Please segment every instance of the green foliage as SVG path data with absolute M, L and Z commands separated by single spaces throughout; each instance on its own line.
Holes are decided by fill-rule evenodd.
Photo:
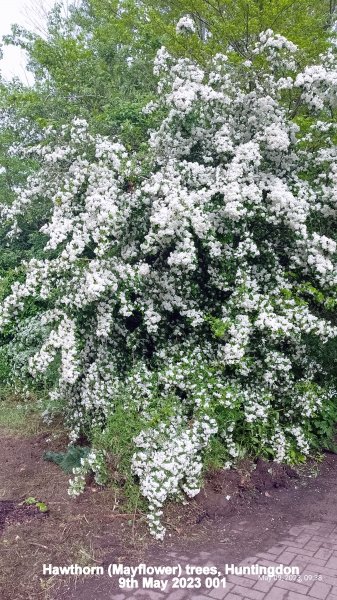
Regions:
M 337 415 L 337 405 L 336 398 L 334 398 L 325 404 L 323 409 L 319 416 L 313 418 L 310 427 L 310 433 L 314 441 L 314 445 L 318 450 L 325 449 L 337 453 L 336 433 Z
M 36 504 L 37 500 L 33 497 L 29 497 L 22 503 L 29 506 Z
M 228 459 L 227 451 L 223 442 L 218 436 L 212 437 L 205 453 L 203 468 L 204 468 L 204 472 L 214 469 L 222 469 Z
M 217 319 L 212 317 L 209 317 L 208 321 L 209 321 L 211 328 L 211 330 L 214 336 L 220 338 L 224 338 L 228 330 L 230 329 L 231 325 L 230 321 L 228 320 Z
M 81 459 L 86 458 L 90 450 L 90 448 L 82 446 L 69 446 L 66 452 L 60 452 L 60 453 L 49 451 L 45 452 L 43 456 L 44 460 L 52 462 L 58 465 L 65 473 L 70 474 L 72 473 L 74 468 L 77 468 L 81 466 Z
M 29 506 L 33 506 L 37 508 L 41 513 L 45 513 L 49 512 L 49 509 L 47 505 L 43 502 L 36 500 L 36 498 L 32 497 L 28 497 L 30 498 L 25 499 L 23 503 L 25 505 Z
M 249 50 L 252 41 L 256 40 L 260 32 L 271 29 L 276 33 L 284 35 L 298 45 L 301 50 L 301 60 L 306 63 L 315 61 L 320 53 L 326 48 L 329 28 L 333 18 L 334 4 L 327 0 L 320 1 L 316 0 L 274 0 L 270 2 L 263 0 L 223 0 L 219 2 L 210 2 L 206 0 L 177 0 L 171 3 L 164 0 L 148 0 L 144 2 L 125 2 L 125 11 L 120 17 L 120 23 L 127 23 L 137 6 L 140 16 L 145 14 L 148 20 L 138 19 L 140 35 L 147 30 L 161 37 L 162 43 L 174 54 L 180 56 L 188 56 L 200 62 L 217 53 L 232 50 L 232 57 L 234 61 L 250 58 Z M 175 26 L 180 17 L 186 14 L 192 15 L 197 27 L 197 34 L 188 37 L 175 35 Z M 89 0 L 88 5 L 91 9 L 98 11 L 105 7 L 111 6 L 110 2 L 103 0 Z
M 139 497 L 139 488 L 136 480 L 131 474 L 131 462 L 134 451 L 134 447 L 133 438 L 139 434 L 146 424 L 141 418 L 138 412 L 130 407 L 130 411 L 126 414 L 123 405 L 116 407 L 107 422 L 104 431 L 97 430 L 93 436 L 92 443 L 94 448 L 102 449 L 107 453 L 110 481 L 112 485 L 122 486 L 126 498 L 127 506 L 127 510 L 144 507 L 144 502 Z

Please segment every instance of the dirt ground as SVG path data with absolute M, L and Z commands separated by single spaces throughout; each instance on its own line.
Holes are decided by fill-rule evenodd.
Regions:
M 149 536 L 144 514 L 124 514 L 121 501 L 113 490 L 103 490 L 91 485 L 83 495 L 74 500 L 67 495 L 68 477 L 58 467 L 42 458 L 45 450 L 59 450 L 66 442 L 62 438 L 51 440 L 48 433 L 27 437 L 0 431 L 1 472 L 0 479 L 0 600 L 103 600 L 114 597 L 111 580 L 106 578 L 87 578 L 43 576 L 42 564 L 65 565 L 76 563 L 83 566 L 123 562 L 127 564 L 169 564 L 168 559 L 173 553 L 186 559 L 218 547 L 224 560 L 236 562 L 248 555 L 263 550 L 276 542 L 288 526 L 322 520 L 336 514 L 337 480 L 337 455 L 326 454 L 321 462 L 311 462 L 296 470 L 270 463 L 243 461 L 237 470 L 222 471 L 209 474 L 204 491 L 186 506 L 171 504 L 164 515 L 168 534 L 163 542 L 156 542 Z M 47 505 L 49 511 L 43 514 L 34 506 L 26 506 L 21 503 L 31 496 Z

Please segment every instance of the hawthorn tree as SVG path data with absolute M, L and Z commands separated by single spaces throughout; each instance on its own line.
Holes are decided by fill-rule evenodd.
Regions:
M 96 470 L 99 483 L 104 480 L 104 458 L 98 444 L 113 451 L 109 434 L 119 413 L 131 424 L 133 448 L 127 470 L 138 477 L 141 492 L 148 501 L 150 530 L 158 537 L 163 537 L 162 508 L 167 498 L 199 492 L 203 465 L 215 460 L 224 467 L 248 453 L 290 462 L 307 455 L 320 436 L 319 423 L 331 425 L 336 416 L 335 388 L 321 382 L 322 366 L 309 354 L 310 341 L 324 346 L 337 335 L 331 311 L 336 303 L 336 242 L 330 234 L 336 215 L 336 126 L 332 115 L 337 103 L 337 69 L 334 49 L 321 58 L 321 62 L 298 71 L 296 45 L 268 29 L 250 49 L 250 59 L 234 65 L 225 54 L 217 54 L 204 69 L 188 58 L 175 59 L 162 47 L 156 56 L 154 73 L 159 79 L 156 99 L 143 110 L 163 115 L 160 124 L 150 135 L 146 153 L 128 152 L 120 141 L 92 133 L 86 121 L 78 119 L 60 129 L 48 128 L 41 143 L 23 151 L 25 157 L 35 156 L 42 166 L 17 193 L 13 203 L 0 206 L 2 218 L 13 236 L 32 201 L 51 208 L 40 231 L 46 237 L 45 256 L 25 262 L 25 278 L 15 283 L 0 307 L 0 324 L 5 330 L 32 299 L 39 303 L 39 313 L 34 315 L 34 327 L 38 328 L 42 346 L 29 357 L 30 373 L 46 377 L 51 368 L 56 374 L 56 384 L 50 395 L 50 413 L 62 404 L 73 443 L 84 432 L 98 446 L 76 472 L 70 491 L 75 495 L 83 489 L 86 468 Z M 195 34 L 195 21 L 186 15 L 177 23 L 177 33 Z M 113 433 L 123 439 L 123 426 Z

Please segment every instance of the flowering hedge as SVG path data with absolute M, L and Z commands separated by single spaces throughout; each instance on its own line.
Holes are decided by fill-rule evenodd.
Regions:
M 319 64 L 297 72 L 295 45 L 267 30 L 252 50 L 251 60 L 235 66 L 223 55 L 217 55 L 204 70 L 188 60 L 174 61 L 163 47 L 158 53 L 154 69 L 159 78 L 157 101 L 144 109 L 165 115 L 156 131 L 151 132 L 146 159 L 130 155 L 119 142 L 91 134 L 86 123 L 78 119 L 60 132 L 48 130 L 42 144 L 25 151 L 36 156 L 42 165 L 10 206 L 1 206 L 2 218 L 11 223 L 11 233 L 17 231 L 17 220 L 34 198 L 45 204 L 48 214 L 42 230 L 47 237 L 46 257 L 25 263 L 25 280 L 15 283 L 0 307 L 0 322 L 3 327 L 18 316 L 30 297 L 40 301 L 39 324 L 44 333 L 42 346 L 28 359 L 32 375 L 57 368 L 57 384 L 50 394 L 51 401 L 63 404 L 73 443 L 82 432 L 103 430 L 118 406 L 139 420 L 130 469 L 138 477 L 141 492 L 148 501 L 151 531 L 160 538 L 165 534 L 160 518 L 167 497 L 194 496 L 200 488 L 203 461 L 214 451 L 224 467 L 246 453 L 255 453 L 278 460 L 293 460 L 309 453 L 314 437 L 312 423 L 335 399 L 334 389 L 318 384 L 322 369 L 308 351 L 308 343 L 323 344 L 337 335 L 337 330 L 329 316 L 336 300 L 336 243 L 329 233 L 336 214 L 336 126 L 331 115 L 337 103 L 337 68 L 332 50 Z M 77 469 L 74 493 L 82 486 L 81 472 Z M 188 17 L 178 27 L 189 30 Z M 95 470 L 95 451 L 89 465 Z M 102 475 L 102 455 L 97 454 Z

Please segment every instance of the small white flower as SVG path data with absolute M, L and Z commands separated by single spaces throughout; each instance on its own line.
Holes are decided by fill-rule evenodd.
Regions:
M 189 15 L 185 15 L 179 20 L 176 26 L 176 31 L 178 34 L 181 33 L 193 33 L 196 31 L 195 24 L 193 20 Z

